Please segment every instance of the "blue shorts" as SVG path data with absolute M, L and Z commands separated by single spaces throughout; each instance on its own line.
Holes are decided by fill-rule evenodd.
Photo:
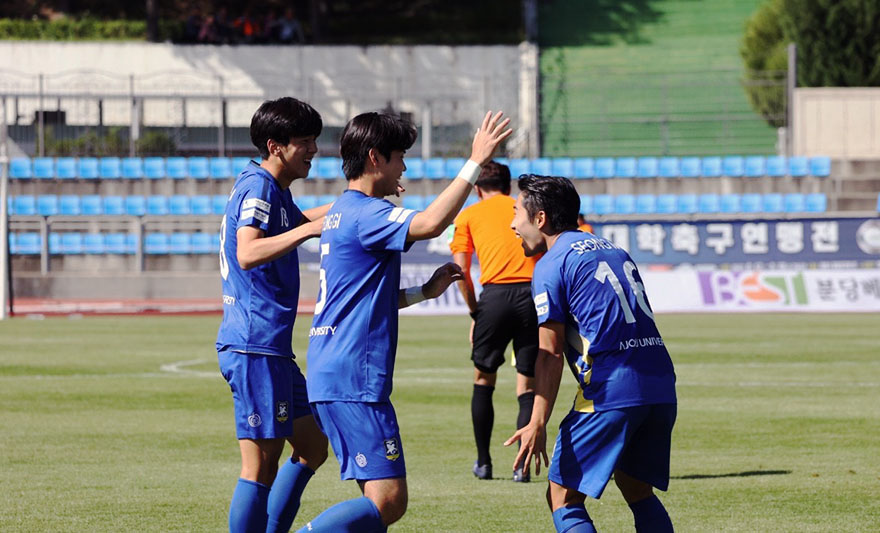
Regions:
M 598 499 L 601 495 L 615 469 L 619 469 L 631 476 L 664 491 L 668 489 L 671 439 L 671 434 L 677 411 L 677 404 L 657 404 L 590 413 L 571 411 L 561 422 L 548 474 L 550 481 Z
M 294 360 L 289 357 L 241 353 L 225 350 L 218 353 L 218 360 L 221 372 L 232 390 L 235 414 L 236 435 L 238 439 L 257 439 L 288 438 L 292 436 L 293 420 L 311 414 L 306 389 L 306 381 Z
M 340 465 L 340 476 L 342 480 L 354 479 L 362 481 L 406 477 L 405 461 L 395 411 L 390 402 L 376 403 L 354 402 L 313 402 L 312 406 L 317 424 L 327 437 Z

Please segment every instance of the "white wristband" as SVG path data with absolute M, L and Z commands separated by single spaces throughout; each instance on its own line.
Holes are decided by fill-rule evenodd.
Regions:
M 405 289 L 405 294 L 404 294 L 407 306 L 410 306 L 423 301 L 426 299 L 421 286 L 413 286 Z
M 480 165 L 469 159 L 458 173 L 457 177 L 466 181 L 473 186 L 480 175 L 481 169 Z

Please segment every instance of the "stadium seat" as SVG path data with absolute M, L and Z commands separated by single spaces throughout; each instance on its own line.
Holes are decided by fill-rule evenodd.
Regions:
M 701 194 L 698 198 L 698 212 L 703 213 L 717 213 L 720 209 L 720 199 L 718 194 L 711 193 L 709 194 Z
M 192 214 L 190 202 L 190 197 L 186 195 L 174 195 L 169 198 L 168 205 L 168 210 L 171 215 L 188 215 Z
M 465 203 L 463 207 L 469 207 L 475 204 L 481 200 L 475 195 L 477 194 L 469 194 L 465 201 Z
M 574 159 L 573 172 L 573 178 L 591 178 L 595 177 L 595 163 L 593 158 L 587 157 L 583 157 Z
M 212 240 L 212 234 L 208 233 L 200 232 L 191 234 L 191 253 L 196 254 L 212 254 L 220 250 L 215 250 Z
M 37 199 L 37 206 L 38 214 L 42 216 L 48 216 L 57 215 L 59 211 L 58 197 L 55 195 L 40 195 Z
M 25 179 L 33 177 L 31 161 L 29 158 L 12 158 L 10 162 L 9 173 L 10 178 L 15 179 Z
M 103 202 L 101 196 L 97 195 L 86 195 L 81 198 L 81 214 L 89 216 L 102 215 L 103 213 Z
M 147 197 L 146 213 L 149 215 L 160 216 L 169 214 L 169 204 L 167 196 L 155 195 Z
M 335 202 L 337 198 L 337 195 L 327 194 L 317 196 L 318 206 L 322 206 L 327 204 L 331 204 Z
M 679 173 L 681 177 L 691 178 L 703 176 L 702 161 L 699 157 L 682 157 L 679 162 Z
M 783 210 L 788 213 L 800 213 L 806 211 L 806 198 L 804 194 L 800 193 L 790 193 L 783 196 Z
M 122 171 L 121 173 L 123 178 L 132 179 L 138 179 L 144 177 L 144 163 L 142 159 L 138 157 L 129 157 L 122 159 Z
M 584 215 L 593 214 L 593 196 L 586 194 L 582 194 L 580 197 L 580 206 L 579 213 Z
M 317 160 L 317 177 L 324 179 L 336 179 L 343 176 L 342 169 L 342 163 L 341 158 L 335 157 L 322 157 Z
M 795 156 L 788 159 L 788 174 L 794 177 L 802 177 L 809 174 L 809 163 L 807 158 L 802 156 Z
M 75 216 L 81 214 L 81 201 L 79 196 L 75 195 L 62 195 L 59 199 L 59 214 L 67 216 Z
M 67 232 L 61 234 L 60 251 L 61 254 L 81 254 L 84 252 L 83 245 L 83 234 L 78 232 Z
M 48 237 L 48 250 L 49 254 L 54 255 L 62 253 L 62 247 L 61 236 L 59 233 L 51 232 Z
M 122 169 L 121 160 L 117 157 L 102 157 L 99 162 L 99 177 L 102 179 L 116 179 L 122 177 Z
M 59 179 L 74 179 L 78 177 L 76 159 L 72 157 L 61 157 L 56 160 L 56 174 Z
M 635 212 L 639 214 L 654 214 L 656 211 L 656 202 L 657 198 L 651 194 L 642 194 L 637 196 L 636 197 Z
M 120 233 L 109 233 L 104 236 L 104 253 L 111 254 L 122 255 L 128 253 L 126 245 L 126 234 Z
M 126 254 L 136 254 L 140 247 L 140 238 L 139 234 L 135 233 L 125 233 L 125 246 Z
M 49 157 L 39 157 L 33 159 L 32 163 L 33 167 L 33 174 L 35 178 L 50 179 L 55 177 L 54 159 Z
M 656 212 L 660 214 L 669 214 L 676 213 L 677 209 L 676 204 L 676 196 L 673 194 L 662 194 L 657 196 L 656 205 Z
M 762 156 L 749 156 L 744 159 L 742 174 L 747 177 L 760 177 L 765 175 L 765 158 Z
M 762 211 L 769 213 L 778 213 L 783 211 L 784 207 L 782 194 L 777 193 L 771 193 L 762 195 Z
M 233 157 L 232 160 L 232 176 L 236 176 L 242 172 L 248 165 L 252 159 L 249 157 Z M 257 157 L 257 161 L 259 164 L 259 157 Z
M 737 213 L 741 212 L 741 195 L 737 194 L 722 194 L 720 197 L 719 211 L 723 213 Z
M 552 171 L 553 165 L 552 160 L 548 158 L 536 158 L 530 161 L 530 169 L 531 173 L 539 175 L 547 176 L 552 175 Z
M 86 233 L 82 239 L 82 248 L 84 253 L 89 254 L 105 254 L 105 239 L 103 234 L 99 233 Z
M 442 158 L 430 158 L 425 160 L 424 159 L 425 169 L 425 177 L 432 179 L 441 179 L 445 178 L 445 160 Z
M 100 177 L 99 166 L 99 159 L 92 157 L 83 157 L 78 160 L 76 172 L 78 177 L 82 179 L 96 179 Z
M 300 195 L 293 199 L 301 211 L 304 211 L 319 206 L 318 197 L 314 195 Z M 226 198 L 224 197 L 223 207 L 223 211 L 225 212 Z
M 636 200 L 634 195 L 630 194 L 619 194 L 614 197 L 614 214 L 631 214 L 635 213 L 636 205 Z
M 510 170 L 512 180 L 516 181 L 520 175 L 531 173 L 531 169 L 530 160 L 522 158 L 516 158 L 510 160 L 508 165 Z
M 187 254 L 191 253 L 192 246 L 191 241 L 191 233 L 176 232 L 169 235 L 168 250 L 170 254 Z
M 682 214 L 692 214 L 698 212 L 698 203 L 696 194 L 683 194 L 678 196 L 677 195 L 676 208 L 677 213 Z
M 211 196 L 212 213 L 216 215 L 224 215 L 227 202 L 228 202 L 228 196 L 224 194 L 220 194 Z M 299 205 L 299 202 L 296 203 Z M 302 206 L 299 207 L 302 209 Z
M 108 195 L 103 197 L 103 215 L 116 216 L 125 215 L 125 200 L 122 196 L 114 195 Z
M 187 159 L 183 157 L 168 157 L 165 161 L 165 172 L 167 177 L 174 179 L 184 179 L 188 177 L 188 166 Z
M 636 159 L 632 157 L 620 157 L 615 160 L 615 176 L 621 178 L 634 178 L 636 175 Z
M 659 172 L 659 163 L 657 158 L 653 157 L 640 157 L 637 161 L 637 170 L 636 175 L 640 178 L 653 178 L 658 176 Z
M 701 161 L 701 176 L 706 177 L 718 177 L 722 175 L 722 161 L 720 157 L 714 156 L 703 157 Z
M 191 213 L 194 215 L 212 215 L 212 200 L 211 196 L 205 195 L 193 195 L 190 199 L 190 203 Z
M 826 177 L 830 175 L 831 171 L 831 158 L 822 156 L 820 157 L 811 157 L 809 160 L 810 174 L 817 177 Z
M 555 176 L 566 177 L 570 179 L 574 177 L 574 162 L 573 158 L 563 157 L 552 158 L 551 174 Z
M 420 158 L 405 159 L 406 170 L 403 175 L 408 179 L 420 179 L 425 177 L 425 167 L 424 160 Z
M 722 161 L 722 175 L 730 177 L 741 177 L 744 173 L 744 158 L 740 156 L 725 156 Z
M 220 251 L 220 237 L 219 232 L 216 232 L 211 234 L 211 241 L 213 249 L 216 253 Z
M 144 253 L 152 255 L 161 254 L 169 254 L 169 236 L 164 233 L 147 233 L 144 237 Z
M 445 169 L 446 177 L 453 178 L 458 175 L 459 172 L 466 162 L 467 160 L 463 158 L 448 158 L 445 162 Z
M 681 176 L 681 164 L 679 158 L 675 157 L 663 157 L 658 160 L 657 175 L 663 178 L 673 178 Z M 699 165 L 697 163 L 696 174 L 694 175 L 699 175 Z
M 607 194 L 602 194 L 593 196 L 593 213 L 600 215 L 606 215 L 614 212 L 614 200 L 612 196 Z
M 595 178 L 612 178 L 615 174 L 615 162 L 613 158 L 609 158 L 597 158 L 595 161 Z
M 143 196 L 127 196 L 125 199 L 125 211 L 127 215 L 134 216 L 142 216 L 146 214 L 147 208 L 146 201 Z
M 806 196 L 805 205 L 805 212 L 825 212 L 827 209 L 827 198 L 825 194 L 821 193 L 811 193 Z
M 226 179 L 233 176 L 231 159 L 227 157 L 212 157 L 209 161 L 209 176 L 214 179 Z
M 39 233 L 34 232 L 18 233 L 15 242 L 15 250 L 13 253 L 20 255 L 36 255 L 41 253 L 41 247 L 42 241 Z
M 402 206 L 407 209 L 423 210 L 425 206 L 423 197 L 419 195 L 406 193 L 402 199 Z
M 148 157 L 143 159 L 143 170 L 144 176 L 150 179 L 163 179 L 166 177 L 165 164 L 165 159 L 161 157 Z
M 14 197 L 12 212 L 17 215 L 24 215 L 29 216 L 37 214 L 37 202 L 35 197 L 31 195 L 18 195 Z
M 782 156 L 771 156 L 766 158 L 766 175 L 773 177 L 780 177 L 788 174 L 788 166 L 787 159 Z
M 207 157 L 190 157 L 187 161 L 187 172 L 191 178 L 200 179 L 208 178 L 211 175 L 209 161 Z
M 749 193 L 741 195 L 741 204 L 740 211 L 746 213 L 755 213 L 762 212 L 763 210 L 762 198 L 760 194 L 754 193 Z

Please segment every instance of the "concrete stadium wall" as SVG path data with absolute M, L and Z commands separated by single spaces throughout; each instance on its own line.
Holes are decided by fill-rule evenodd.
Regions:
M 824 155 L 839 159 L 880 159 L 880 88 L 800 88 L 795 90 L 793 114 L 793 143 L 795 155 Z

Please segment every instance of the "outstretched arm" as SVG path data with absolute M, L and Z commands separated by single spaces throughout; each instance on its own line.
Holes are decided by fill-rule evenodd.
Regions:
M 422 301 L 440 296 L 449 286 L 453 282 L 462 279 L 462 272 L 459 266 L 453 263 L 446 263 L 436 270 L 428 281 L 420 287 L 414 287 L 399 290 L 398 308 L 401 309 Z

